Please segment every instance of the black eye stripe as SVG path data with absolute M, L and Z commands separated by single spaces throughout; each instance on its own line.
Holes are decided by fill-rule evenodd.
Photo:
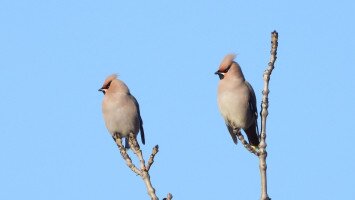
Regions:
M 231 66 L 230 66 L 223 72 L 226 73 L 229 71 L 229 70 Z
M 107 84 L 106 89 L 108 89 L 109 88 L 111 83 L 113 82 L 111 81 Z

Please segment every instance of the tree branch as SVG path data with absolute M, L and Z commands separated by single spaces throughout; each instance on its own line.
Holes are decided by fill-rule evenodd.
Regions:
M 154 158 L 155 156 L 159 151 L 159 147 L 157 144 L 152 150 L 152 152 L 149 159 L 146 167 L 147 169 L 148 172 L 150 168 L 154 162 Z
M 127 153 L 127 152 L 122 143 L 122 139 L 118 137 L 113 137 L 113 138 L 119 149 L 123 159 L 125 160 L 127 165 L 132 171 L 138 175 L 141 175 L 141 173 L 139 169 L 134 165 L 131 159 Z
M 142 152 L 134 134 L 132 132 L 129 136 L 129 144 L 132 150 L 136 155 L 138 158 L 140 162 L 141 167 L 140 171 L 141 173 L 140 175 L 144 182 L 146 186 L 148 194 L 151 198 L 153 200 L 158 200 L 158 198 L 155 193 L 155 190 L 151 183 L 149 172 L 146 169 L 145 162 L 143 157 Z
M 145 164 L 145 160 L 144 160 L 142 152 L 138 143 L 134 134 L 132 132 L 129 136 L 128 140 L 129 142 L 130 147 L 134 153 L 138 158 L 140 162 L 140 167 L 141 171 L 144 170 L 146 170 Z
M 240 129 L 238 129 L 234 128 L 233 131 L 233 132 L 241 142 L 246 149 L 250 152 L 256 155 L 257 156 L 258 156 L 258 152 L 256 148 L 252 146 L 245 140 L 243 135 L 241 134 Z
M 136 174 L 140 176 L 143 180 L 146 186 L 148 194 L 151 198 L 151 200 L 158 200 L 158 198 L 155 193 L 155 190 L 151 183 L 149 172 L 150 167 L 151 167 L 154 162 L 155 155 L 159 152 L 157 144 L 153 149 L 147 164 L 146 166 L 145 161 L 142 152 L 135 136 L 132 132 L 128 137 L 128 142 L 133 153 L 138 157 L 140 165 L 140 169 L 137 168 L 133 163 L 122 143 L 122 139 L 116 135 L 113 138 L 117 145 L 119 149 L 123 159 L 125 160 L 128 167 Z M 165 197 L 164 199 L 171 200 L 172 199 L 172 195 L 169 192 L 166 199 Z
M 266 139 L 266 121 L 268 114 L 268 108 L 269 104 L 268 100 L 269 88 L 269 82 L 271 74 L 274 68 L 274 64 L 276 60 L 277 56 L 278 38 L 278 34 L 275 30 L 271 34 L 271 42 L 270 61 L 268 64 L 268 66 L 264 72 L 263 77 L 264 81 L 263 96 L 261 106 L 261 131 L 259 149 L 259 166 L 261 178 L 261 200 L 270 200 L 267 193 L 267 176 L 266 172 L 267 168 L 266 159 L 267 155 L 266 146 L 267 148 Z
M 167 198 L 162 199 L 164 200 L 171 200 L 173 197 L 171 193 L 168 193 Z

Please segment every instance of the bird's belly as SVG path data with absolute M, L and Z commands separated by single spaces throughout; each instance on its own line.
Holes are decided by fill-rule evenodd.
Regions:
M 248 124 L 245 124 L 249 121 L 248 119 L 249 113 L 247 96 L 237 95 L 230 93 L 224 93 L 219 96 L 218 101 L 219 108 L 222 115 L 224 119 L 230 123 L 232 123 L 235 127 L 242 128 L 246 128 Z
M 139 130 L 138 129 L 139 125 L 135 125 L 140 122 L 139 121 L 134 113 L 130 113 L 125 107 L 121 107 L 119 108 L 115 108 L 107 109 L 103 110 L 107 129 L 112 134 L 117 133 L 121 135 L 121 137 L 127 137 L 129 133 L 134 132 L 132 133 L 137 134 Z M 110 117 L 105 117 L 105 116 L 109 116 Z

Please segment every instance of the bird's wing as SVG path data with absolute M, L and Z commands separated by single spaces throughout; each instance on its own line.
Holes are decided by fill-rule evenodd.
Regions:
M 259 135 L 258 125 L 257 121 L 258 115 L 256 102 L 256 98 L 255 93 L 252 87 L 249 82 L 245 81 L 246 85 L 248 86 L 249 92 L 249 96 L 250 96 L 248 104 L 249 104 L 249 107 L 252 112 L 255 116 L 255 121 L 257 128 L 257 132 Z
M 133 95 L 131 95 L 131 97 L 137 108 L 138 115 L 140 124 L 140 130 L 141 140 L 144 145 L 145 143 L 145 138 L 143 126 L 143 121 L 141 117 L 139 105 L 137 101 Z

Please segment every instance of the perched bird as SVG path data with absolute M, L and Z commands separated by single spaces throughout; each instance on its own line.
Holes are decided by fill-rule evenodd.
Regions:
M 102 104 L 102 109 L 104 121 L 107 128 L 110 133 L 113 137 L 125 138 L 125 147 L 129 149 L 128 141 L 128 137 L 130 133 L 134 133 L 135 138 L 140 130 L 141 136 L 141 140 L 144 145 L 145 143 L 145 138 L 144 134 L 143 123 L 140 113 L 139 105 L 135 97 L 131 95 L 129 89 L 123 81 L 117 79 L 117 75 L 111 75 L 107 77 L 99 91 L 103 92 L 104 96 Z
M 249 143 L 253 146 L 259 146 L 259 137 L 257 123 L 257 116 L 256 97 L 254 91 L 252 87 L 245 79 L 241 69 L 238 63 L 233 60 L 237 57 L 233 54 L 230 54 L 225 56 L 225 57 L 221 63 L 218 70 L 215 74 L 219 75 L 220 81 L 219 81 L 217 98 L 218 102 L 219 109 L 221 114 L 224 119 L 228 129 L 235 144 L 237 144 L 237 136 L 233 133 L 233 129 L 237 129 L 237 131 L 242 131 L 239 129 L 243 129 L 246 134 L 248 138 Z

